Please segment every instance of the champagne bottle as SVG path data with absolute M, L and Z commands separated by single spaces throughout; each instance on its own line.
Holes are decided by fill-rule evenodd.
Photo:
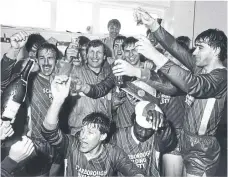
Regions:
M 35 63 L 36 62 L 32 59 L 30 59 L 27 63 L 25 67 L 22 71 L 18 77 L 14 78 L 11 82 L 6 88 L 4 92 L 2 94 L 1 103 L 2 103 L 1 107 L 1 111 L 2 119 L 5 120 L 10 120 L 12 124 L 13 123 L 15 119 L 17 113 L 20 107 L 20 106 L 25 100 L 27 92 L 27 84 L 29 75 Z

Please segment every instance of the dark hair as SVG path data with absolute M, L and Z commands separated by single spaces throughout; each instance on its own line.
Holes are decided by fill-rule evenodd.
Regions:
M 107 26 L 109 29 L 109 26 L 114 25 L 119 27 L 120 28 L 121 28 L 121 24 L 118 19 L 113 19 L 109 21 Z
M 82 120 L 82 124 L 84 125 L 93 124 L 97 125 L 98 128 L 101 133 L 101 134 L 105 134 L 106 133 L 108 135 L 110 133 L 111 123 L 110 119 L 103 113 L 101 112 L 94 112 L 90 114 L 89 114 Z
M 125 49 L 123 48 L 130 44 L 134 44 L 139 41 L 137 40 L 139 39 L 137 39 L 133 37 L 127 37 L 124 41 L 122 45 L 123 50 Z M 141 62 L 145 62 L 146 60 L 146 59 L 142 54 L 138 54 L 140 55 L 140 60 Z
M 100 40 L 94 39 L 96 40 L 91 40 L 88 44 L 86 50 L 86 54 L 88 54 L 88 51 L 90 47 L 97 47 L 102 46 L 104 50 L 104 54 L 106 57 L 107 51 L 106 53 L 107 50 L 105 44 Z
M 177 42 L 183 47 L 187 50 L 190 50 L 190 41 L 191 41 L 189 37 L 185 36 L 180 36 L 176 38 Z
M 195 44 L 197 42 L 203 42 L 207 44 L 214 49 L 220 48 L 220 52 L 218 56 L 221 61 L 224 61 L 227 57 L 227 37 L 223 31 L 216 29 L 209 29 L 205 31 L 204 31 L 197 36 L 195 40 Z
M 85 46 L 87 46 L 90 41 L 90 39 L 85 36 L 79 36 L 79 45 L 80 47 Z
M 113 47 L 114 49 L 115 42 L 118 40 L 123 40 L 123 41 L 127 38 L 124 36 L 118 36 L 114 39 L 113 43 Z
M 53 44 L 45 42 L 46 43 L 41 44 L 41 45 L 38 49 L 36 54 L 36 58 L 38 58 L 38 55 L 39 51 L 43 50 L 44 49 L 53 51 L 55 53 L 57 61 L 59 59 L 60 55 L 58 48 Z
M 46 42 L 46 41 L 43 36 L 42 36 L 39 34 L 30 34 L 28 37 L 28 39 L 25 45 L 26 51 L 28 52 L 32 49 L 33 45 L 36 45 L 38 49 L 39 47 L 42 43 Z
M 127 37 L 124 41 L 122 45 L 123 50 L 124 48 L 124 47 L 130 44 L 134 44 L 139 41 L 137 40 L 139 39 L 137 39 L 133 37 Z
M 194 52 L 196 48 L 194 47 L 190 49 L 190 53 L 193 54 L 193 52 Z

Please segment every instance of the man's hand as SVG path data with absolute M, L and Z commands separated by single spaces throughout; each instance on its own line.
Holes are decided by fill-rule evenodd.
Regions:
M 125 102 L 126 98 L 126 93 L 123 91 L 118 92 L 120 93 L 115 92 L 113 93 L 112 98 L 112 106 L 115 111 L 120 105 L 121 105 Z
M 15 34 L 10 37 L 11 43 L 11 47 L 13 47 L 15 49 L 20 49 L 25 46 L 26 43 L 28 39 L 28 37 L 30 34 L 30 33 L 23 31 L 20 32 Z
M 138 24 L 144 25 L 148 28 L 150 28 L 154 21 L 156 21 L 148 12 L 143 9 L 139 7 L 140 8 L 135 9 L 134 12 L 133 17 L 134 15 L 134 19 L 137 23 Z
M 28 137 L 24 136 L 22 137 L 22 141 L 18 141 L 14 144 L 11 147 L 9 152 L 9 156 L 10 158 L 18 163 L 22 161 L 28 157 L 30 156 L 30 155 L 34 150 L 34 145 L 32 141 Z
M 55 76 L 55 77 L 51 84 L 51 90 L 53 98 L 53 100 L 60 101 L 64 102 L 65 98 L 68 96 L 70 88 L 71 78 L 70 78 L 65 75 L 57 75 L 59 76 Z
M 146 57 L 147 59 L 152 60 L 153 58 L 153 54 L 156 49 L 155 48 L 152 44 L 149 39 L 142 35 L 136 37 L 138 40 L 139 41 L 135 43 L 136 49 L 138 53 L 140 53 Z
M 58 40 L 53 37 L 50 37 L 47 41 L 47 42 L 56 46 L 58 41 L 56 41 Z
M 136 67 L 135 67 L 126 61 L 121 59 L 117 59 L 114 63 L 115 63 L 115 66 L 111 69 L 113 70 L 113 74 L 116 76 L 122 76 L 124 75 L 132 77 L 134 76 L 140 78 L 141 76 L 141 69 Z
M 11 124 L 10 125 L 10 121 L 2 121 L 0 118 L 0 140 L 4 140 L 8 137 L 12 136 L 14 133 L 14 131 Z
M 72 82 L 71 87 L 72 89 L 70 93 L 71 96 L 75 96 L 78 95 L 79 92 L 84 92 L 82 93 L 87 94 L 90 90 L 90 86 L 82 81 L 81 79 L 77 78 L 72 78 Z
M 157 50 L 152 44 L 149 39 L 142 35 L 141 35 L 137 37 L 136 37 L 139 41 L 135 44 L 137 52 L 140 53 L 146 57 L 147 59 L 152 60 L 157 67 L 157 69 L 161 68 L 168 60 L 167 58 L 158 51 Z
M 159 111 L 160 109 L 156 104 L 154 110 L 149 110 L 147 113 L 147 120 L 152 123 L 152 130 L 153 128 L 156 132 L 160 127 L 161 129 L 164 125 L 164 114 Z

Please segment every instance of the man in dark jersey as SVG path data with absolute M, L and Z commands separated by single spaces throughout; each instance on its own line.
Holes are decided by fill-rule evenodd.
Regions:
M 157 39 L 166 50 L 185 65 L 190 71 L 183 69 L 158 52 L 150 43 L 148 39 L 142 36 L 139 39 L 137 50 L 149 59 L 153 60 L 153 61 L 161 72 L 176 85 L 193 98 L 185 110 L 185 119 L 181 136 L 181 149 L 187 176 L 189 177 L 202 176 L 209 176 L 214 175 L 218 165 L 220 153 L 220 146 L 215 136 L 217 128 L 224 110 L 224 104 L 226 100 L 227 90 L 227 70 L 223 65 L 222 61 L 227 58 L 227 38 L 223 31 L 212 29 L 208 29 L 197 36 L 195 42 L 196 48 L 193 53 L 193 56 L 176 42 L 175 38 L 171 35 L 163 28 L 143 9 L 137 9 L 136 16 L 140 17 L 143 24 L 152 31 Z
M 82 123 L 83 125 L 79 136 L 75 136 L 64 134 L 59 130 L 58 125 L 58 115 L 61 108 L 65 100 L 69 93 L 70 84 L 71 80 L 66 76 L 56 76 L 51 86 L 52 93 L 53 97 L 53 101 L 49 109 L 46 117 L 43 123 L 42 132 L 43 135 L 49 143 L 65 156 L 68 159 L 66 175 L 69 176 L 113 176 L 116 172 L 120 172 L 127 176 L 144 176 L 140 169 L 136 167 L 136 166 L 119 147 L 109 144 L 104 144 L 110 130 L 110 122 L 109 118 L 102 113 L 92 113 L 88 115 L 84 118 Z
M 160 168 L 159 161 L 160 153 L 175 146 L 176 141 L 175 134 L 166 119 L 165 119 L 161 110 L 156 104 L 145 101 L 141 101 L 136 104 L 135 109 L 135 113 L 132 117 L 134 122 L 133 126 L 125 129 L 119 129 L 114 136 L 113 141 L 116 144 L 121 148 L 127 153 L 129 157 L 137 166 L 145 171 L 146 176 L 160 176 L 159 172 Z

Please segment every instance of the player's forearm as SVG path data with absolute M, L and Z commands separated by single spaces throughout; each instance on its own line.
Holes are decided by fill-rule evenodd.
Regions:
M 6 55 L 9 59 L 16 60 L 18 55 L 20 51 L 20 49 L 16 49 L 12 47 L 9 47 L 11 48 L 7 51 Z
M 189 69 L 192 71 L 196 68 L 195 67 L 194 59 L 191 53 L 185 49 L 180 45 L 179 45 L 174 37 L 166 31 L 163 27 L 159 26 L 160 27 L 156 26 L 152 31 L 154 31 L 154 35 L 158 41 L 173 57 L 177 59 L 182 63 Z
M 83 92 L 87 95 L 87 96 L 95 99 L 102 97 L 106 95 L 110 92 L 111 89 L 115 87 L 115 75 L 114 77 L 113 73 L 110 73 L 103 81 L 95 85 L 89 85 L 90 87 L 90 89 L 88 93 Z
M 196 75 L 189 71 L 182 68 L 171 61 L 168 61 L 160 70 L 169 80 L 182 90 L 192 96 L 200 98 L 208 98 L 218 96 L 223 96 L 222 91 L 224 87 L 225 89 L 227 85 L 226 82 L 227 76 L 227 72 L 225 69 L 221 70 L 214 70 L 209 74 Z
M 59 100 L 53 99 L 53 101 L 48 111 L 44 121 L 43 124 L 46 129 L 51 130 L 56 129 L 58 122 L 59 119 L 58 118 L 59 113 L 62 105 L 64 101 L 65 100 Z

